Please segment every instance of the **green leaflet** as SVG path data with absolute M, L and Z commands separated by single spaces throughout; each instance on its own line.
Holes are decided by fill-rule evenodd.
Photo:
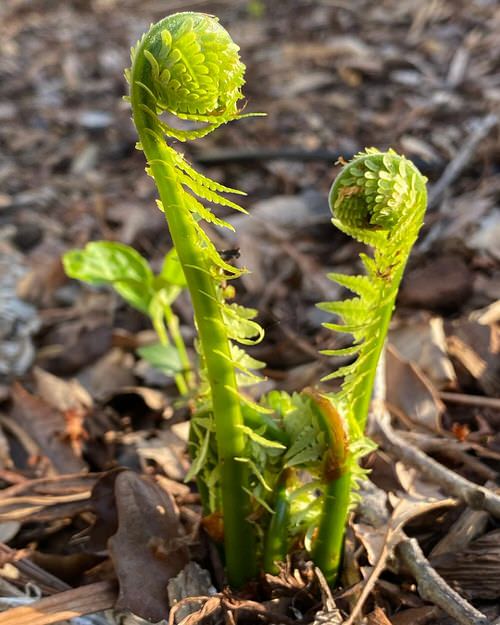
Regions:
M 63 263 L 66 274 L 70 277 L 95 285 L 109 284 L 132 306 L 147 314 L 150 301 L 154 293 L 154 276 L 147 261 L 132 247 L 116 242 L 99 241 L 88 243 L 83 250 L 72 250 L 64 254 Z
M 159 277 L 168 284 L 177 286 L 183 288 L 187 287 L 186 279 L 176 251 L 174 248 L 166 254 Z
M 245 425 L 241 425 L 240 427 L 251 440 L 258 444 L 262 447 L 267 448 L 282 450 L 286 450 L 286 446 L 276 441 L 268 439 L 261 435 L 257 433 L 254 429 L 249 427 Z
M 160 343 L 156 343 L 137 348 L 137 353 L 154 367 L 162 371 L 167 375 L 173 375 L 182 371 L 182 366 L 177 349 L 172 345 L 164 345 Z

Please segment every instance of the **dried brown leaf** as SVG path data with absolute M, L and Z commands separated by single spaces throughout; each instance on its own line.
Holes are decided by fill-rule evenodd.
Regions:
M 182 539 L 180 523 L 173 501 L 169 495 L 152 481 L 128 470 L 118 474 L 115 481 L 115 492 L 118 521 L 118 531 L 109 539 L 109 547 L 120 585 L 120 590 L 117 605 L 119 609 L 129 610 L 148 620 L 157 621 L 167 617 L 168 610 L 167 586 L 170 579 L 178 574 L 188 562 L 188 551 Z
M 500 586 L 498 582 L 500 575 L 500 530 L 494 530 L 471 542 L 466 549 L 451 552 L 433 557 L 431 563 L 445 580 L 462 595 L 471 600 L 483 599 L 494 600 L 500 598 Z
M 387 351 L 387 402 L 391 409 L 395 409 L 396 413 L 409 418 L 417 425 L 422 425 L 430 429 L 437 430 L 441 428 L 440 418 L 444 410 L 444 406 L 431 382 L 416 365 L 403 359 L 394 347 L 389 345 Z
M 443 321 L 441 317 L 432 317 L 428 315 L 419 315 L 397 325 L 389 334 L 389 341 L 406 361 L 411 362 L 419 367 L 424 374 L 430 379 L 437 389 L 442 389 L 451 385 L 457 380 L 452 364 L 448 357 L 446 349 L 446 339 L 443 326 Z
M 87 465 L 76 453 L 67 435 L 67 423 L 63 413 L 49 405 L 41 398 L 28 392 L 19 384 L 15 384 L 12 391 L 13 407 L 12 417 L 15 423 L 25 431 L 39 447 L 39 454 L 46 457 L 55 471 L 59 473 L 73 473 L 87 470 Z

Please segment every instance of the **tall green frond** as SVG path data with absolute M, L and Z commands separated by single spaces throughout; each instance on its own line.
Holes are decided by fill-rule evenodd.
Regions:
M 228 279 L 239 277 L 245 270 L 234 266 L 224 259 L 204 229 L 204 224 L 233 229 L 229 222 L 215 214 L 215 208 L 205 206 L 202 201 L 244 212 L 243 208 L 223 194 L 238 192 L 198 173 L 166 140 L 173 139 L 184 141 L 201 138 L 227 122 L 247 116 L 240 111 L 245 67 L 240 59 L 237 46 L 215 17 L 202 13 L 184 12 L 171 15 L 153 25 L 132 51 L 132 68 L 125 73 L 129 84 L 133 117 L 139 136 L 138 148 L 145 152 L 148 174 L 154 178 L 160 197 L 160 207 L 164 212 L 192 300 L 197 330 L 202 382 L 198 400 L 198 411 L 207 411 L 202 418 L 193 420 L 191 448 L 196 473 L 207 513 L 224 517 L 224 537 L 228 575 L 231 583 L 238 586 L 255 574 L 254 528 L 250 520 L 252 509 L 249 485 L 255 477 L 262 488 L 266 477 L 253 469 L 257 466 L 250 454 L 248 436 L 243 428 L 242 405 L 251 401 L 238 390 L 237 377 L 251 380 L 253 363 L 234 353 L 232 340 L 245 344 L 262 338 L 263 331 L 253 319 L 253 313 L 226 301 Z M 164 113 L 189 122 L 181 127 Z

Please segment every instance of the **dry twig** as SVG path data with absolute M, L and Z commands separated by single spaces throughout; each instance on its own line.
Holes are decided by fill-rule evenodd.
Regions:
M 439 395 L 442 400 L 448 403 L 477 406 L 496 409 L 500 410 L 500 398 L 489 397 L 448 392 L 440 392 Z
M 386 448 L 395 453 L 399 459 L 416 468 L 427 477 L 441 486 L 446 491 L 464 501 L 484 504 L 476 507 L 488 509 L 485 505 L 499 513 L 500 498 L 490 490 L 476 485 L 450 471 L 419 450 L 409 445 L 392 429 L 389 413 L 384 402 L 386 392 L 385 373 L 385 354 L 383 350 L 378 367 L 374 390 L 373 416 L 379 431 L 382 433 Z M 448 585 L 433 568 L 423 554 L 417 541 L 408 538 L 401 532 L 401 541 L 397 547 L 398 556 L 406 564 L 416 580 L 421 597 L 439 606 L 449 615 L 463 625 L 488 625 L 488 619 L 452 589 Z
M 429 195 L 429 207 L 431 208 L 435 206 L 445 191 L 458 177 L 474 155 L 477 147 L 481 141 L 485 138 L 496 125 L 498 121 L 497 115 L 489 114 L 479 121 L 475 128 L 470 134 L 464 142 L 461 149 L 447 166 L 439 180 L 432 186 Z
M 500 496 L 488 488 L 476 484 L 462 477 L 439 463 L 409 443 L 391 427 L 389 414 L 385 408 L 377 410 L 376 427 L 383 441 L 384 448 L 397 456 L 402 462 L 415 468 L 428 479 L 442 488 L 447 493 L 461 500 L 474 509 L 484 509 L 496 518 L 500 518 Z
M 435 604 L 462 625 L 490 625 L 486 616 L 476 609 L 449 586 L 442 577 L 438 574 L 425 557 L 416 539 L 405 538 L 397 547 L 397 553 L 400 559 L 411 572 L 416 580 L 419 593 L 422 598 Z

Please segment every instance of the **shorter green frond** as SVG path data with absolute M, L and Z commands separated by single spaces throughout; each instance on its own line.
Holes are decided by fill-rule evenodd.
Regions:
M 345 348 L 320 350 L 320 353 L 324 355 L 331 356 L 337 356 L 341 357 L 344 356 L 349 356 L 358 354 L 361 348 L 361 345 L 356 344 Z

